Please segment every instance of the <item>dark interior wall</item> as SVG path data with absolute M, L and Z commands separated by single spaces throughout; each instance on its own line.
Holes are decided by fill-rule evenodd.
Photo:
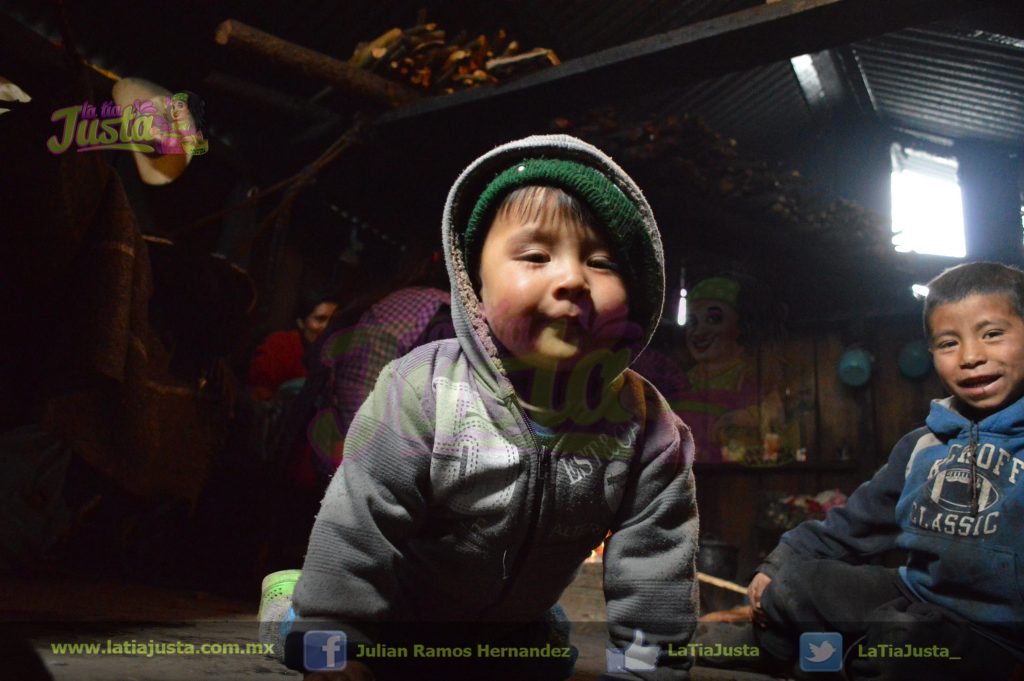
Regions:
M 779 351 L 785 363 L 785 391 L 810 396 L 797 416 L 801 421 L 802 442 L 807 449 L 807 463 L 780 467 L 698 463 L 696 471 L 702 532 L 739 548 L 739 581 L 744 582 L 762 557 L 775 545 L 780 530 L 769 527 L 764 505 L 771 499 L 838 489 L 848 496 L 883 464 L 899 438 L 923 423 L 931 401 L 947 394 L 933 370 L 919 380 L 905 377 L 900 371 L 897 358 L 906 343 L 922 339 L 923 333 L 917 315 L 863 321 L 862 327 L 855 332 L 848 328 L 805 329 L 789 334 Z M 876 358 L 873 376 L 867 385 L 856 388 L 841 384 L 836 373 L 839 357 L 854 337 Z

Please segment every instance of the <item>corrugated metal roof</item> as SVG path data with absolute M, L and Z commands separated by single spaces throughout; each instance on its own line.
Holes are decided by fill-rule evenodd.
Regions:
M 754 144 L 757 139 L 785 137 L 811 123 L 810 112 L 789 61 L 769 65 L 739 73 L 735 73 L 685 89 L 669 106 L 676 110 L 687 109 L 701 115 L 712 128 L 721 133 Z
M 854 44 L 852 50 L 873 104 L 884 123 L 955 139 L 976 139 L 1018 145 L 1024 141 L 1024 49 L 1012 40 L 998 41 L 978 32 L 973 36 L 948 28 L 914 28 Z

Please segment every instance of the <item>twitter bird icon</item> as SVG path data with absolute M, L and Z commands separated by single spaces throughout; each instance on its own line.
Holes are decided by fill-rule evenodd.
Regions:
M 835 632 L 806 632 L 801 635 L 799 644 L 800 652 L 800 667 L 802 671 L 813 672 L 838 672 L 842 669 L 843 652 L 842 634 Z
M 832 643 L 826 640 L 818 646 L 812 643 L 808 643 L 811 654 L 806 658 L 812 662 L 823 662 L 829 659 L 836 650 Z

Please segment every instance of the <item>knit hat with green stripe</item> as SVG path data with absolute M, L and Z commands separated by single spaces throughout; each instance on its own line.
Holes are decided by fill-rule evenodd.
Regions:
M 661 301 L 661 265 L 652 259 L 651 250 L 643 243 L 649 238 L 641 211 L 612 180 L 595 168 L 571 160 L 535 158 L 523 160 L 499 173 L 484 189 L 474 207 L 464 231 L 462 248 L 465 263 L 472 268 L 477 262 L 488 230 L 503 199 L 515 189 L 532 185 L 556 187 L 575 197 L 587 206 L 600 224 L 594 226 L 602 230 L 616 256 L 630 296 L 631 317 L 646 325 L 651 314 L 653 299 Z

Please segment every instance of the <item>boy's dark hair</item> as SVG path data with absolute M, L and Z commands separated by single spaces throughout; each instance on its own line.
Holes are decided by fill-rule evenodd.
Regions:
M 1016 314 L 1024 320 L 1024 271 L 1015 267 L 993 262 L 975 262 L 962 264 L 947 269 L 928 283 L 928 293 L 925 300 L 923 315 L 923 322 L 926 339 L 931 339 L 930 317 L 934 310 L 941 305 L 958 302 L 973 294 L 1002 294 L 1008 298 Z
M 537 221 L 546 214 L 553 214 L 570 222 L 589 226 L 596 229 L 603 229 L 589 207 L 575 196 L 559 188 L 539 185 L 527 185 L 516 189 L 505 196 L 496 210 L 495 217 L 505 215 L 527 222 Z

